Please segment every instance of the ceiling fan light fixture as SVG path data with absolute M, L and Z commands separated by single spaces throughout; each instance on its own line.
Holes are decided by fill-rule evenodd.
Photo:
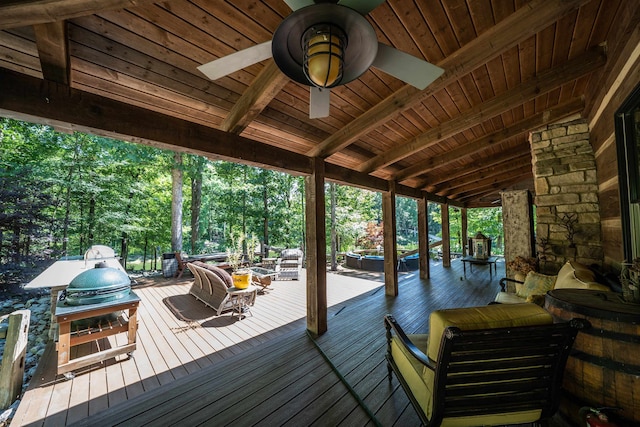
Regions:
M 304 33 L 302 38 L 303 58 L 303 67 L 305 75 L 311 84 L 318 87 L 325 88 L 333 87 L 339 85 L 342 79 L 344 64 L 344 52 L 346 48 L 347 40 L 345 33 L 337 26 L 330 24 L 318 24 L 307 29 Z

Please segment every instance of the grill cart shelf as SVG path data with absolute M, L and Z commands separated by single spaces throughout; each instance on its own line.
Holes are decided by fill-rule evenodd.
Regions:
M 103 361 L 121 354 L 131 354 L 136 348 L 137 320 L 137 311 L 140 299 L 134 292 L 130 292 L 126 297 L 111 301 L 87 305 L 70 306 L 61 301 L 56 302 L 55 316 L 58 326 L 58 340 L 57 344 L 58 360 L 57 374 L 65 374 L 86 366 Z M 70 351 L 71 347 L 110 336 L 119 333 L 127 333 L 127 344 L 120 346 L 103 350 L 70 360 Z M 88 318 L 105 317 L 112 314 L 113 320 L 103 319 L 99 323 L 77 328 L 72 331 L 72 322 L 87 323 Z M 124 311 L 128 311 L 125 317 Z

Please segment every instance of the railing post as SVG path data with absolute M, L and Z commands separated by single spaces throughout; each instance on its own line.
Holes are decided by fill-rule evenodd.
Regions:
M 18 310 L 7 316 L 3 316 L 2 320 L 7 317 L 9 319 L 5 345 L 2 361 L 0 368 L 0 410 L 6 410 L 20 395 L 23 383 L 26 350 L 28 339 L 28 334 L 30 318 L 30 310 Z

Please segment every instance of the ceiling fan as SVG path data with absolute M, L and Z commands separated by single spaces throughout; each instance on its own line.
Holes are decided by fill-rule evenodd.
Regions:
M 359 77 L 373 66 L 421 90 L 425 88 L 442 74 L 444 70 L 423 60 L 377 41 L 375 30 L 364 16 L 385 0 L 344 0 L 329 2 L 318 0 L 284 0 L 294 12 L 286 17 L 276 30 L 272 40 L 237 52 L 202 65 L 197 68 L 210 79 L 215 80 L 246 67 L 272 57 L 280 70 L 292 80 L 310 86 L 310 118 L 320 118 L 329 116 L 330 88 L 345 84 Z

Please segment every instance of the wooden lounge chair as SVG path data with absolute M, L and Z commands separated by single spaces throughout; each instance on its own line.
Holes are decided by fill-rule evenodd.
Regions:
M 430 334 L 407 335 L 392 316 L 385 316 L 388 346 L 387 355 L 389 378 L 395 373 L 423 423 L 428 426 L 467 426 L 535 423 L 549 419 L 558 409 L 563 371 L 577 331 L 588 324 L 584 319 L 575 319 L 567 323 L 554 324 L 551 315 L 532 303 L 515 305 L 491 305 L 483 307 L 435 311 L 430 315 Z
M 232 283 L 230 275 L 221 269 L 214 270 L 209 268 L 205 268 L 195 261 L 194 263 L 188 263 L 187 268 L 194 274 L 194 281 L 189 291 L 190 294 L 215 310 L 217 316 L 225 311 L 233 308 L 227 289 L 229 288 L 228 283 Z M 229 276 L 227 282 L 224 275 Z
M 177 264 L 177 268 L 175 274 L 173 275 L 179 279 L 182 277 L 182 276 L 186 267 L 187 267 L 187 263 L 180 252 L 175 252 L 175 257 Z

